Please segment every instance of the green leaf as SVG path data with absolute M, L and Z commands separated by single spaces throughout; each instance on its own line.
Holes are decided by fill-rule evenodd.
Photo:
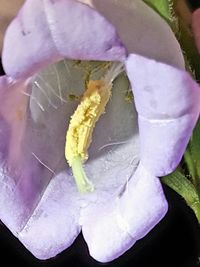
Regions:
M 200 56 L 196 48 L 195 43 L 192 32 L 188 25 L 180 18 L 176 12 L 175 8 L 177 4 L 177 0 L 143 0 L 145 3 L 155 10 L 158 14 L 164 18 L 171 27 L 175 34 L 182 48 L 185 59 L 186 66 L 187 70 L 191 72 L 194 76 L 196 80 L 200 83 L 200 67 L 199 69 L 200 61 Z
M 144 2 L 152 8 L 161 16 L 174 28 L 176 22 L 174 21 L 176 20 L 174 14 L 175 14 L 173 8 L 173 0 L 143 0 Z
M 144 0 L 146 3 L 157 11 L 158 11 L 160 15 L 167 19 L 171 17 L 170 16 L 169 1 L 167 0 Z
M 189 172 L 192 177 L 192 180 L 195 187 L 199 194 L 200 196 L 200 120 L 199 120 L 194 130 L 186 152 L 185 155 L 185 159 Z
M 195 187 L 189 179 L 188 179 L 177 169 L 176 171 L 171 174 L 166 176 L 162 178 L 162 182 L 163 182 L 179 194 L 179 195 L 183 197 L 188 205 L 194 212 L 197 218 L 199 223 L 200 223 L 200 199 L 197 191 Z
M 197 169 L 197 174 L 200 181 L 200 120 L 199 120 L 193 132 L 192 137 L 190 143 L 190 147 L 192 156 Z
M 190 177 L 193 183 L 194 185 L 195 183 L 196 171 L 196 167 L 191 155 L 191 152 L 189 144 L 185 152 L 184 157 L 185 162 L 187 167 L 187 169 L 189 173 L 188 176 L 189 174 L 189 179 Z

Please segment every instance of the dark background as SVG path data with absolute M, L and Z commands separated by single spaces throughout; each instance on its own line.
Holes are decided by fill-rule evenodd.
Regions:
M 169 211 L 163 220 L 144 238 L 136 243 L 136 245 L 118 259 L 109 264 L 101 264 L 93 260 L 88 253 L 87 246 L 84 241 L 82 235 L 79 236 L 71 247 L 53 259 L 46 261 L 40 261 L 33 257 L 23 246 L 10 232 L 4 225 L 0 225 L 0 266 L 17 266 L 36 267 L 91 267 L 105 266 L 110 267 L 127 267 L 131 266 L 138 267 L 148 267 L 146 266 L 161 267 L 169 266 L 176 267 L 200 267 L 200 228 L 196 219 L 192 211 L 188 208 L 183 200 L 174 192 L 170 189 L 164 186 L 164 190 L 169 203 Z M 189 1 L 192 11 L 200 5 L 200 1 L 194 0 Z M 0 74 L 3 74 L 3 71 L 0 64 Z
M 190 6 L 192 9 L 193 10 L 194 10 L 199 7 L 200 7 L 200 0 L 187 0 L 187 2 Z

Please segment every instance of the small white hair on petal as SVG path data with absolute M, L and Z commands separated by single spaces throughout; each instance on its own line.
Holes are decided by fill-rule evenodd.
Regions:
M 114 62 L 106 73 L 103 79 L 104 80 L 106 84 L 111 85 L 116 78 L 125 70 L 124 63 L 120 62 Z

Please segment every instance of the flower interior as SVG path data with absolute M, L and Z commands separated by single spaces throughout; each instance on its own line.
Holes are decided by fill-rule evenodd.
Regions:
M 90 145 L 92 137 L 92 133 L 96 123 L 100 117 L 105 111 L 105 108 L 111 96 L 111 92 L 114 79 L 123 71 L 123 64 L 115 63 L 106 73 L 104 77 L 99 80 L 89 80 L 86 86 L 86 90 L 83 95 L 81 101 L 71 119 L 66 138 L 65 155 L 70 167 L 72 167 L 72 172 L 77 184 L 78 190 L 83 193 L 93 191 L 94 187 L 87 177 L 82 166 L 82 162 L 88 159 L 88 153 L 87 151 Z
M 68 161 L 64 163 L 71 168 L 72 174 L 75 180 L 78 191 L 82 193 L 91 192 L 96 189 L 96 183 L 94 177 L 94 171 L 99 172 L 98 176 L 103 174 L 104 170 L 108 171 L 118 163 L 112 161 L 117 159 L 121 165 L 128 169 L 125 179 L 127 181 L 136 167 L 138 162 L 138 138 L 137 115 L 134 106 L 132 93 L 128 79 L 124 71 L 123 64 L 119 62 L 103 62 L 93 61 L 93 62 L 65 60 L 51 66 L 44 70 L 33 78 L 31 94 L 25 94 L 30 96 L 30 106 L 31 116 L 37 125 L 49 128 L 49 132 L 53 131 L 59 142 L 55 140 L 53 142 L 55 146 L 60 145 L 54 150 L 59 152 L 54 154 L 55 158 L 60 152 L 59 158 L 63 157 Z M 37 160 L 55 174 L 56 172 L 55 167 L 49 166 L 47 159 L 42 159 L 34 152 L 33 154 Z M 103 169 L 98 167 L 91 163 L 94 161 L 102 162 Z M 62 168 L 65 168 L 62 160 Z

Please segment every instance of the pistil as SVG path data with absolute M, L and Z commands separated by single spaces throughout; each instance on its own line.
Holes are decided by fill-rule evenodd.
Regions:
M 98 80 L 89 80 L 86 90 L 82 98 L 80 103 L 74 113 L 71 117 L 70 123 L 67 131 L 66 138 L 65 153 L 65 157 L 69 165 L 72 169 L 72 172 L 76 182 L 77 187 L 79 192 L 84 193 L 90 192 L 94 191 L 94 187 L 92 183 L 86 175 L 83 166 L 84 162 L 88 159 L 88 149 L 91 143 L 92 139 L 92 134 L 96 124 L 100 117 L 105 111 L 106 106 L 111 96 L 111 92 L 114 80 L 123 70 L 123 63 L 113 63 L 109 69 L 106 73 L 105 76 Z

